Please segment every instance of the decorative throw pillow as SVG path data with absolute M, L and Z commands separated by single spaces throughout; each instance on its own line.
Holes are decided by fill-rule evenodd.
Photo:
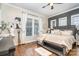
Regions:
M 47 36 L 47 34 L 43 34 L 39 35 L 39 37 L 37 39 L 38 41 L 42 43 L 42 42 Z
M 51 34 L 54 34 L 54 30 L 51 30 Z
M 51 31 L 51 34 L 57 35 L 61 35 L 61 31 L 57 29 L 53 29 L 55 30 Z
M 73 31 L 69 30 L 60 31 L 62 32 L 62 35 L 73 35 Z

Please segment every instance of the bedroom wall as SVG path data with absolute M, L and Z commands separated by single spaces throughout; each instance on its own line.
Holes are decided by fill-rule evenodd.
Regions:
M 71 25 L 71 15 L 79 14 L 79 8 L 72 10 L 68 12 L 61 14 L 48 18 L 48 26 L 50 29 L 50 21 L 54 19 L 56 19 L 56 23 L 57 21 L 56 25 L 59 26 L 59 21 L 58 23 L 59 20 L 58 19 L 63 17 L 67 17 L 67 26 L 70 25 Z
M 22 26 L 21 24 L 22 28 L 23 29 L 24 29 L 26 24 L 25 21 L 26 21 L 26 17 L 24 17 L 27 16 L 27 12 L 29 12 L 29 13 L 37 15 L 41 17 L 42 19 L 42 26 L 43 24 L 42 28 L 43 32 L 46 32 L 48 27 L 47 23 L 48 25 L 47 20 L 48 20 L 46 16 L 36 13 L 32 11 L 23 9 L 18 7 L 7 5 L 9 4 L 2 4 L 1 9 L 1 13 L 2 13 L 1 15 L 1 19 L 7 22 L 16 22 L 14 20 L 16 16 L 21 18 L 23 20 L 21 22 Z M 27 43 L 32 41 L 34 40 L 27 40 L 26 36 L 27 35 L 23 34 L 27 32 L 24 30 L 22 31 L 21 32 L 21 36 L 20 34 L 21 38 L 21 43 Z M 16 38 L 15 36 L 14 41 L 15 45 L 17 45 L 17 33 L 15 29 L 15 34 Z M 35 40 L 37 38 L 32 38 Z M 23 15 L 24 15 L 24 16 L 23 16 Z

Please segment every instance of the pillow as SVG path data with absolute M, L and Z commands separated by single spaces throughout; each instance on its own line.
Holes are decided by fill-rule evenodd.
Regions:
M 51 34 L 57 35 L 61 35 L 61 31 L 56 29 L 52 31 L 51 30 Z
M 54 34 L 54 30 L 53 31 L 52 29 L 51 34 Z
M 41 42 L 42 44 L 42 42 L 47 36 L 47 34 L 43 34 L 39 35 L 39 37 L 37 39 L 37 41 Z
M 69 30 L 63 30 L 65 31 L 61 31 L 62 35 L 73 35 L 73 31 Z

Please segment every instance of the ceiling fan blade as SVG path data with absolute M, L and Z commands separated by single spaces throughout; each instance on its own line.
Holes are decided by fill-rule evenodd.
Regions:
M 63 4 L 61 3 L 52 3 L 55 4 Z
M 42 7 L 43 8 L 44 8 L 50 5 L 50 3 L 48 3 L 48 4 Z
M 45 6 L 41 7 L 43 8 L 47 7 Z
M 48 3 L 47 6 L 51 4 L 49 3 Z

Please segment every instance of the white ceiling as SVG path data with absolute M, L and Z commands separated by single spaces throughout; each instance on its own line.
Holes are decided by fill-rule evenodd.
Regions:
M 49 3 L 10 3 L 19 7 L 20 7 L 31 10 L 38 13 L 42 14 L 46 16 L 50 16 L 48 17 L 55 15 L 59 13 L 64 12 L 67 10 L 74 8 L 79 6 L 79 3 L 66 3 L 60 4 L 56 4 L 52 5 L 54 6 L 54 10 L 53 8 L 52 11 L 50 6 L 45 7 L 47 8 L 43 8 L 41 7 L 45 5 Z

